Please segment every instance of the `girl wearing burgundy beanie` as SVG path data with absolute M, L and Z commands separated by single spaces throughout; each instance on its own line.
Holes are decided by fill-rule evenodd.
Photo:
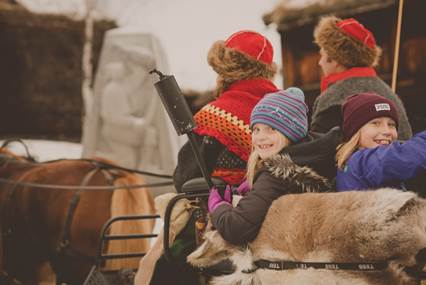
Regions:
M 377 94 L 371 92 L 356 94 L 348 97 L 342 106 L 343 124 L 344 137 L 346 142 L 339 147 L 336 157 L 338 169 L 336 180 L 336 187 L 338 191 L 377 189 L 381 187 L 389 187 L 401 189 L 405 189 L 405 182 L 426 170 L 426 131 L 421 132 L 403 143 L 397 141 L 398 115 L 394 102 Z

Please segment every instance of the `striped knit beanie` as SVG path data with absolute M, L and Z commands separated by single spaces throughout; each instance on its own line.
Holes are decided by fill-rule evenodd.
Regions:
M 293 142 L 297 142 L 307 135 L 308 125 L 308 121 L 307 116 L 308 108 L 304 101 L 304 94 L 302 90 L 296 87 L 292 87 L 285 90 L 281 90 L 276 92 L 265 95 L 254 108 L 251 114 L 250 127 L 251 128 L 257 123 L 263 123 L 277 130 Z

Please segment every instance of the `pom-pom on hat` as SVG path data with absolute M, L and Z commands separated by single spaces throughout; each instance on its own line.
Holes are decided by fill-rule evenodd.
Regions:
M 308 108 L 304 101 L 304 94 L 302 90 L 296 87 L 292 87 L 287 89 L 265 95 L 254 108 L 251 115 L 250 124 L 251 129 L 256 123 L 263 123 L 277 130 L 293 142 L 297 142 L 306 136 L 308 127 L 308 121 L 307 116 Z
M 398 126 L 398 113 L 395 104 L 391 100 L 372 92 L 368 92 L 366 93 L 361 93 L 352 95 L 346 98 L 346 99 L 342 105 L 343 125 L 343 131 L 345 140 L 349 140 L 360 128 L 371 120 L 380 117 L 389 117 L 393 119 Z
M 355 19 L 351 18 L 342 20 L 333 16 L 328 16 L 321 19 L 314 31 L 315 42 L 326 51 L 327 55 L 346 67 L 372 67 L 378 64 L 381 53 L 381 49 L 377 45 L 374 36 L 371 32 Z

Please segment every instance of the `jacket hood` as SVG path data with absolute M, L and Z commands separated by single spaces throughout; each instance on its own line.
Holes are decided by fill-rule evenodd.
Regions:
M 293 162 L 288 154 L 277 154 L 262 161 L 263 167 L 263 171 L 268 171 L 274 176 L 281 179 L 287 183 L 293 193 L 318 192 L 324 192 L 331 191 L 332 187 L 330 183 L 327 179 L 320 175 L 310 168 L 306 166 L 299 166 Z

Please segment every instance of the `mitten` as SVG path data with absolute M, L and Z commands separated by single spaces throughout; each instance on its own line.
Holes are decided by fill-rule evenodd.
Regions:
M 237 187 L 236 191 L 238 194 L 243 196 L 249 191 L 250 191 L 249 185 L 247 180 L 245 180 Z
M 231 187 L 228 185 L 225 189 L 223 199 L 222 197 L 219 192 L 219 191 L 215 186 L 211 188 L 209 197 L 208 202 L 208 207 L 209 213 L 213 213 L 213 212 L 219 205 L 226 204 L 232 206 L 232 202 Z

